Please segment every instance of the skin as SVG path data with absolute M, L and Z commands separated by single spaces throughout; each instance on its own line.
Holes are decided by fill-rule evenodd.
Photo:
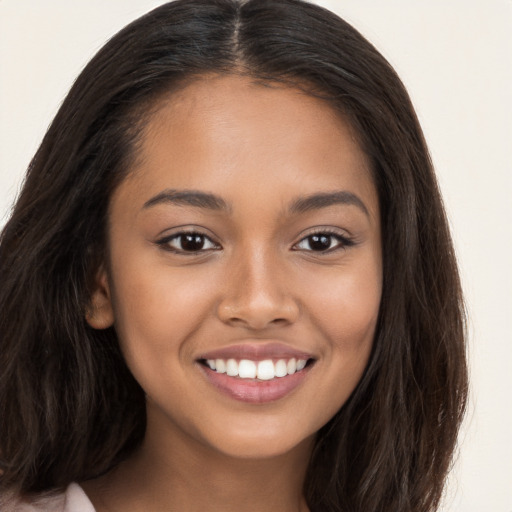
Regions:
M 95 329 L 115 325 L 128 366 L 147 394 L 147 433 L 141 449 L 112 473 L 82 485 L 98 510 L 263 511 L 307 510 L 301 491 L 315 433 L 340 409 L 360 380 L 371 350 L 381 297 L 382 265 L 379 205 L 368 163 L 348 124 L 326 103 L 290 87 L 256 84 L 241 76 L 207 76 L 161 101 L 145 130 L 135 168 L 111 197 L 109 223 L 109 260 L 99 272 L 88 320 Z M 265 343 L 269 341 L 282 343 L 313 355 L 314 363 L 300 385 L 282 399 L 262 404 L 247 404 L 219 392 L 205 377 L 197 359 L 202 352 L 238 343 Z M 191 190 L 214 194 L 224 201 L 228 209 L 215 210 L 163 201 L 147 202 L 167 190 Z M 348 192 L 359 199 L 292 212 L 291 204 L 314 193 Z M 168 239 L 185 229 L 205 234 L 205 250 L 185 253 L 168 250 L 181 248 L 180 238 Z M 329 233 L 329 250 L 313 251 L 309 235 L 318 231 Z

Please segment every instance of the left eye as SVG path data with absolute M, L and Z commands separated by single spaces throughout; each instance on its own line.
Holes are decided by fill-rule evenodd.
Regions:
M 318 252 L 325 252 L 350 245 L 350 242 L 345 238 L 337 234 L 323 233 L 317 233 L 303 238 L 300 242 L 295 245 L 295 249 Z
M 205 235 L 198 233 L 179 233 L 159 241 L 159 245 L 162 245 L 169 250 L 177 252 L 191 253 L 214 249 L 218 249 L 218 245 L 213 242 L 210 238 Z

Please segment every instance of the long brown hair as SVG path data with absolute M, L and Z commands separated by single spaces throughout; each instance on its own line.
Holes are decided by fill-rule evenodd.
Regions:
M 205 73 L 245 73 L 259 80 L 287 82 L 325 99 L 351 123 L 370 162 L 379 195 L 382 224 L 384 282 L 380 315 L 371 357 L 363 377 L 349 400 L 318 434 L 304 487 L 311 511 L 424 512 L 435 510 L 440 501 L 466 402 L 467 382 L 464 335 L 464 312 L 458 273 L 444 210 L 426 144 L 406 90 L 389 64 L 355 29 L 326 9 L 297 0 L 178 0 L 158 8 L 123 29 L 101 49 L 76 80 L 31 163 L 22 190 L 0 240 L 0 465 L 0 489 L 28 493 L 58 488 L 105 473 L 128 455 L 143 439 L 145 428 L 144 394 L 123 362 L 114 328 L 98 331 L 90 328 L 83 317 L 88 306 L 90 282 L 106 250 L 105 231 L 109 196 L 130 169 L 145 120 L 158 95 Z

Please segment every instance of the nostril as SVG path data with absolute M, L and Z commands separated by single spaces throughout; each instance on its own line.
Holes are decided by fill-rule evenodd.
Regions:
M 299 307 L 297 301 L 287 293 L 277 293 L 278 290 L 274 290 L 275 293 L 265 292 L 261 290 L 251 292 L 250 286 L 242 289 L 233 290 L 233 294 L 224 297 L 220 302 L 217 308 L 217 316 L 222 322 L 255 330 L 260 330 L 272 326 L 283 326 L 295 322 L 299 316 Z

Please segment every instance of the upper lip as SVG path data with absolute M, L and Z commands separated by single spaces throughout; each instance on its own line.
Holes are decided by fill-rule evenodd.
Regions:
M 250 342 L 246 342 L 219 348 L 201 354 L 198 358 L 199 360 L 216 359 L 234 359 L 238 360 L 245 359 L 256 361 L 271 359 L 309 359 L 313 357 L 311 353 L 308 353 L 278 342 L 256 343 Z

